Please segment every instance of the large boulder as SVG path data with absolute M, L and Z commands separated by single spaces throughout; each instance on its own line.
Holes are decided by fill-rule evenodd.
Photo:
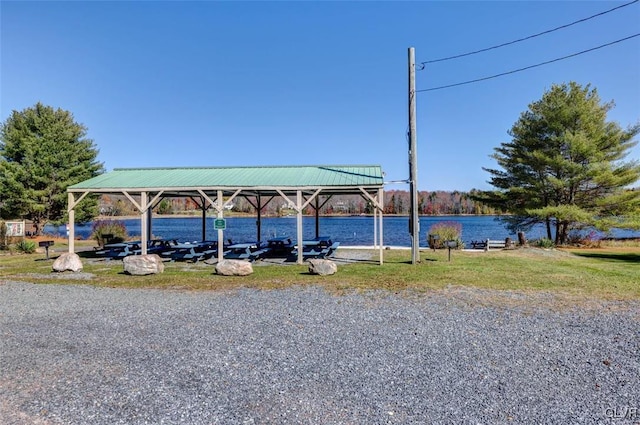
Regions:
M 227 276 L 244 276 L 252 274 L 253 272 L 252 264 L 250 262 L 241 260 L 226 260 L 226 259 L 217 263 L 215 267 L 216 274 Z
M 70 271 L 75 272 L 81 271 L 83 269 L 83 265 L 78 255 L 74 253 L 63 253 L 55 260 L 52 266 L 53 271 L 58 272 Z
M 319 275 L 334 275 L 337 271 L 337 267 L 336 263 L 330 260 L 320 259 L 308 259 L 309 265 L 309 273 Z
M 132 275 L 145 275 L 161 273 L 164 271 L 164 265 L 161 258 L 156 254 L 150 254 L 146 255 L 138 255 L 128 256 L 123 259 L 124 271 Z

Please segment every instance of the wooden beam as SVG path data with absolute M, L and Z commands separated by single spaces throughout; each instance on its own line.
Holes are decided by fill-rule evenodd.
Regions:
M 225 207 L 233 201 L 242 191 L 242 189 L 237 189 L 232 196 L 227 199 L 224 203 L 223 207 Z
M 210 206 L 215 208 L 215 200 L 213 200 L 201 189 L 197 189 L 198 193 L 210 204 Z
M 310 198 L 306 200 L 302 206 L 302 210 L 308 206 L 310 202 L 316 198 L 316 196 L 323 190 L 320 188 L 318 188 Z M 301 191 L 300 192 L 301 194 Z
M 73 196 L 68 197 L 68 208 L 67 210 L 68 212 L 75 208 L 90 192 L 86 192 L 82 193 L 80 197 L 76 200 L 72 194 L 72 192 L 67 192 Z
M 327 198 L 317 207 L 320 209 L 325 206 L 327 202 L 331 199 L 332 199 L 333 195 L 328 195 Z
M 156 205 L 155 204 L 162 195 L 164 192 L 165 191 L 161 191 L 149 201 L 149 209 L 153 209 Z
M 375 207 L 382 211 L 383 210 L 383 206 L 376 198 L 378 197 L 373 197 L 366 191 L 362 188 L 359 188 L 364 196 L 373 203 Z
M 298 208 L 297 204 L 294 202 L 286 195 L 279 189 L 276 189 L 276 192 L 280 194 L 280 196 L 284 198 L 288 203 L 289 207 L 291 205 L 295 206 L 293 208 L 298 212 L 297 208 Z M 296 193 L 300 194 L 300 190 Z
M 126 191 L 122 191 L 122 192 L 138 210 L 138 211 L 142 213 L 143 211 L 143 209 L 139 203 L 127 192 Z

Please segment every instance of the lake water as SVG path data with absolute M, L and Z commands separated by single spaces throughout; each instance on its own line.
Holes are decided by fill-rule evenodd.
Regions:
M 503 240 L 508 236 L 517 241 L 517 236 L 509 232 L 495 216 L 457 216 L 437 217 L 429 216 L 420 218 L 420 246 L 427 246 L 427 235 L 430 227 L 436 223 L 450 221 L 460 223 L 462 227 L 462 238 L 468 245 L 469 241 L 486 239 Z M 346 246 L 361 245 L 373 245 L 373 217 L 320 217 L 320 234 L 328 236 Z M 155 238 L 176 239 L 180 241 L 194 241 L 201 240 L 201 220 L 198 216 L 191 218 L 152 218 L 152 232 Z M 403 246 L 411 246 L 408 217 L 394 217 L 384 217 L 384 245 Z M 252 241 L 257 239 L 256 218 L 248 217 L 228 217 L 226 221 L 227 228 L 224 233 L 224 238 L 238 242 L 243 241 Z M 262 218 L 262 241 L 277 236 L 288 236 L 295 240 L 296 236 L 296 218 L 292 217 Z M 311 217 L 303 217 L 303 239 L 312 239 L 315 235 L 315 219 Z M 140 236 L 140 220 L 135 219 L 122 220 L 127 228 L 130 236 Z M 214 217 L 207 217 L 207 225 L 206 240 L 217 240 L 217 233 L 213 225 Z M 544 237 L 546 232 L 541 225 L 525 233 L 529 240 Z M 625 237 L 640 237 L 640 233 L 616 229 L 609 235 L 600 234 L 602 236 Z M 76 236 L 87 238 L 91 235 L 91 224 L 76 225 Z M 64 226 L 59 227 L 45 226 L 45 233 L 67 236 Z

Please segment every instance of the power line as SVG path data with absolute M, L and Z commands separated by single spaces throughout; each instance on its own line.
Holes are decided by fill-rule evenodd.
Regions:
M 548 30 L 512 41 L 486 48 L 457 55 L 421 62 L 422 67 L 419 69 L 424 69 L 425 64 L 440 62 L 455 59 L 472 55 L 503 47 L 530 39 L 572 26 L 606 14 L 638 2 L 639 0 L 634 0 L 630 2 L 582 19 Z
M 633 35 L 605 44 L 585 50 L 562 57 L 540 63 L 537 64 L 490 76 L 467 81 L 448 85 L 429 88 L 428 89 L 416 90 L 416 92 L 422 92 L 433 91 L 448 88 L 464 85 L 487 80 L 511 74 L 538 67 L 563 60 L 573 57 L 596 50 L 640 36 L 640 32 Z

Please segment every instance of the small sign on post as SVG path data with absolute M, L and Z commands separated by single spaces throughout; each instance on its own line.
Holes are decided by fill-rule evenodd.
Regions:
M 214 229 L 217 230 L 225 230 L 226 228 L 226 220 L 222 218 L 219 218 L 214 220 Z
M 7 221 L 5 222 L 7 229 L 6 236 L 13 237 L 18 237 L 25 236 L 25 221 Z
M 45 240 L 47 241 L 40 241 L 39 244 L 40 247 L 44 247 L 46 252 L 46 259 L 49 260 L 49 247 L 53 245 L 54 245 L 54 241 L 50 240 Z

